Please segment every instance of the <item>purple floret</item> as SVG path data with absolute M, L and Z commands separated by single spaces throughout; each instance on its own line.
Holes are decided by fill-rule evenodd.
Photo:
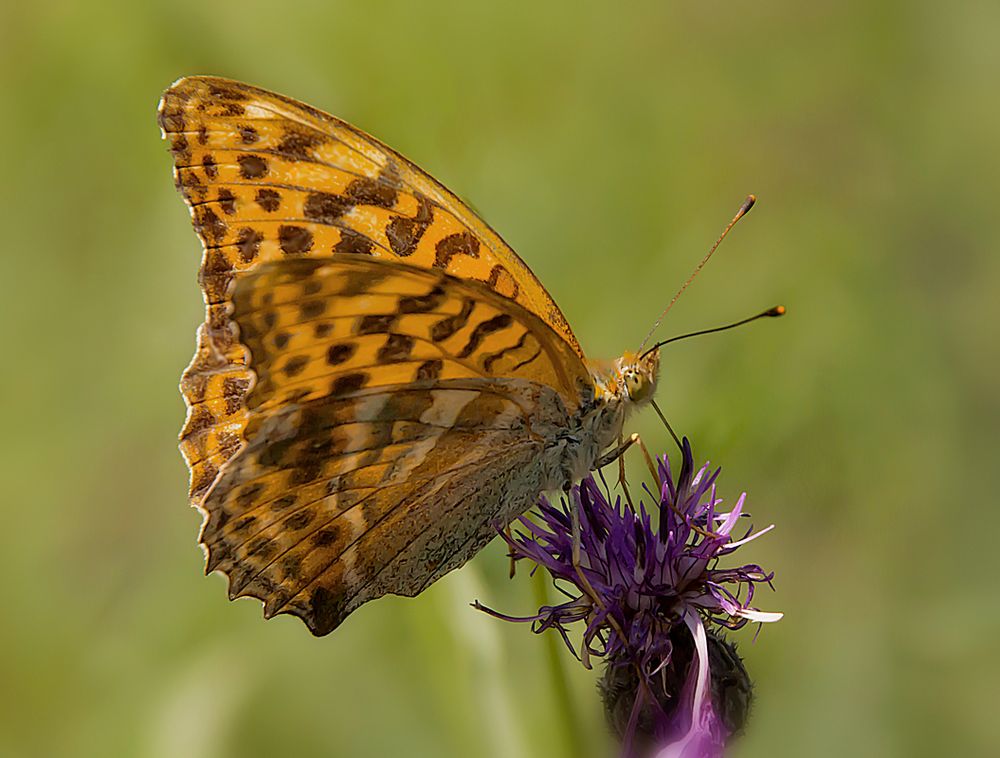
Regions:
M 515 618 L 482 608 L 503 620 L 529 622 L 536 633 L 555 628 L 573 653 L 589 664 L 591 657 L 604 658 L 609 668 L 605 678 L 631 682 L 634 693 L 630 716 L 620 732 L 625 755 L 636 755 L 638 732 L 646 732 L 661 758 L 710 758 L 721 755 L 726 740 L 735 727 L 716 711 L 732 711 L 722 699 L 709 661 L 734 658 L 745 682 L 747 706 L 750 686 L 736 652 L 721 636 L 722 629 L 736 630 L 750 621 L 777 621 L 782 614 L 761 612 L 752 606 L 756 584 L 770 583 L 773 575 L 754 563 L 720 569 L 719 560 L 772 527 L 754 533 L 751 526 L 739 539 L 732 534 L 744 514 L 745 492 L 730 511 L 721 511 L 715 488 L 720 469 L 710 473 L 707 464 L 696 471 L 690 445 L 685 438 L 679 475 L 674 479 L 668 457 L 659 459 L 660 493 L 652 514 L 641 502 L 636 510 L 618 497 L 612 505 L 591 475 L 568 493 L 580 516 L 581 568 L 588 582 L 581 582 L 572 559 L 573 542 L 570 504 L 564 500 L 558 507 L 542 497 L 534 520 L 521 516 L 512 535 L 503 535 L 515 560 L 528 559 L 547 570 L 568 600 L 560 605 L 541 607 L 536 615 Z M 578 621 L 585 624 L 579 648 L 573 645 L 567 628 Z

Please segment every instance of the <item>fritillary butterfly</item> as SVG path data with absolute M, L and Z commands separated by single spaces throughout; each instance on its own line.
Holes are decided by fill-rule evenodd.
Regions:
M 199 277 L 207 307 L 193 359 L 180 381 L 188 412 L 179 445 L 191 472 L 190 498 L 205 515 L 200 540 L 207 552 L 207 569 L 228 576 L 230 597 L 251 596 L 263 600 L 265 617 L 285 612 L 300 617 L 315 635 L 328 634 L 362 603 L 388 593 L 412 596 L 471 558 L 506 524 L 533 505 L 539 494 L 585 476 L 620 436 L 627 411 L 650 400 L 658 377 L 659 350 L 601 365 L 589 363 L 556 303 L 516 253 L 457 197 L 402 156 L 353 126 L 295 100 L 241 83 L 207 76 L 180 79 L 163 94 L 158 119 L 175 159 L 175 178 L 205 249 Z

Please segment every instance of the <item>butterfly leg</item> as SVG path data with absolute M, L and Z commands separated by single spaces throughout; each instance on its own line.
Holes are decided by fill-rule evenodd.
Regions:
M 658 490 L 661 487 L 662 483 L 656 466 L 653 459 L 644 443 L 639 437 L 638 435 L 633 435 L 636 437 L 648 469 L 654 482 L 656 482 Z
M 635 509 L 626 480 L 624 453 L 634 444 L 638 442 L 643 449 L 646 450 L 638 434 L 633 434 L 625 441 L 619 435 L 619 446 L 608 452 L 597 461 L 594 468 L 599 469 L 617 459 L 619 463 L 619 471 L 618 484 L 624 492 L 627 501 L 632 509 Z
M 516 561 L 512 550 L 509 554 L 509 578 L 512 579 L 515 577 L 516 569 Z M 511 538 L 512 531 L 510 525 L 506 525 L 504 532 L 509 541 Z
M 601 456 L 593 466 L 594 470 L 599 469 L 617 460 L 622 459 L 623 454 L 634 444 L 638 443 L 642 445 L 639 434 L 632 434 L 627 440 L 622 441 L 620 437 L 618 447 Z

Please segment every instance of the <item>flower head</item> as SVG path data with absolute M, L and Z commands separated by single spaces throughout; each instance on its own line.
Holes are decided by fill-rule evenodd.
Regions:
M 605 658 L 607 665 L 602 687 L 611 724 L 622 738 L 625 755 L 632 755 L 647 740 L 660 747 L 660 758 L 707 758 L 720 755 L 726 739 L 740 727 L 748 706 L 750 683 L 734 649 L 721 635 L 723 629 L 737 629 L 752 621 L 776 621 L 782 614 L 760 612 L 752 605 L 756 585 L 770 582 L 772 575 L 753 563 L 724 569 L 718 561 L 772 527 L 735 538 L 733 533 L 744 512 L 745 492 L 729 511 L 722 511 L 715 485 L 720 470 L 709 472 L 707 464 L 695 471 L 690 444 L 684 439 L 680 471 L 675 478 L 666 455 L 658 463 L 660 490 L 652 513 L 641 502 L 637 510 L 619 498 L 612 505 L 591 475 L 558 506 L 541 499 L 538 523 L 521 516 L 518 532 L 505 536 L 514 559 L 528 559 L 547 570 L 568 599 L 560 605 L 542 607 L 536 615 L 520 618 L 489 612 L 505 620 L 531 622 L 535 632 L 557 629 L 572 651 L 586 662 L 593 657 Z M 578 509 L 580 528 L 580 552 L 578 566 L 573 561 L 573 508 Z M 572 643 L 567 629 L 577 621 L 585 625 L 578 650 Z M 726 677 L 733 682 L 727 692 Z

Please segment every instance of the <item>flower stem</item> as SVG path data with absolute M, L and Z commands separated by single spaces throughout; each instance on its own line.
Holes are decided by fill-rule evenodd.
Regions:
M 587 755 L 582 726 L 579 722 L 568 684 L 566 670 L 563 663 L 564 647 L 555 633 L 542 634 L 546 647 L 546 655 L 556 708 L 566 731 L 567 754 L 579 757 Z M 534 573 L 532 581 L 536 601 L 540 608 L 549 605 L 547 573 L 539 568 Z

